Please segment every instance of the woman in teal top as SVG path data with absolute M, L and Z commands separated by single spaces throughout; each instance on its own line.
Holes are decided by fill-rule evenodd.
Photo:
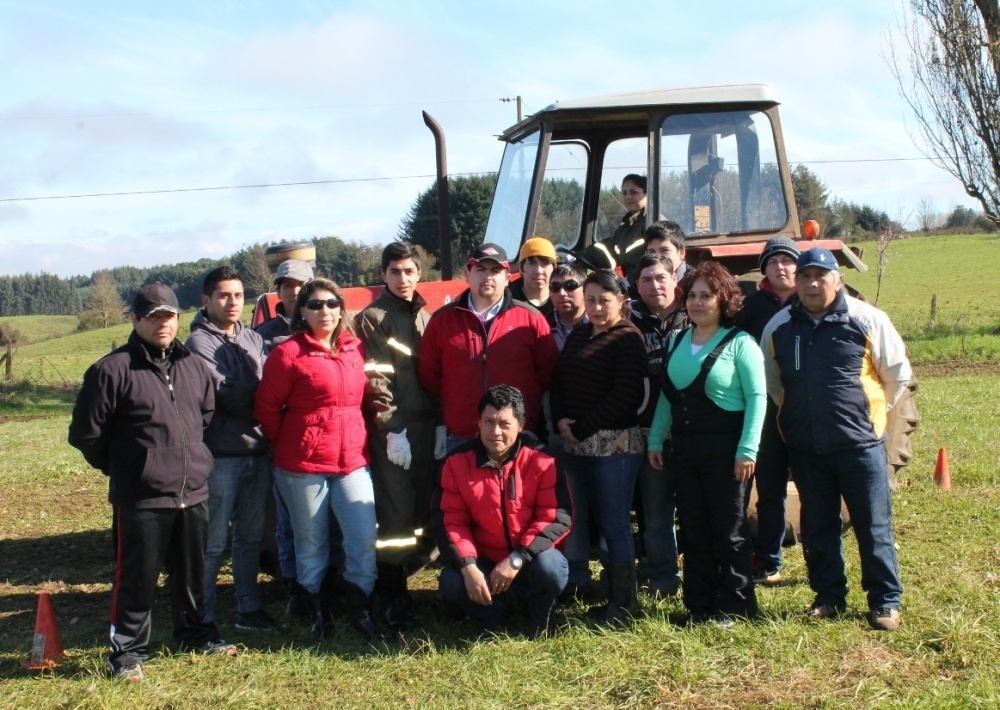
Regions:
M 754 617 L 758 611 L 752 580 L 752 550 L 746 513 L 746 497 L 754 466 L 766 405 L 763 356 L 753 337 L 733 327 L 742 303 L 739 287 L 727 270 L 715 261 L 700 263 L 682 284 L 691 327 L 668 342 L 661 382 L 662 390 L 650 432 L 648 458 L 654 468 L 670 467 L 676 482 L 676 503 L 684 545 L 683 600 L 695 623 L 711 622 L 724 626 L 732 625 L 732 616 Z M 661 445 L 669 428 L 672 449 L 666 458 Z

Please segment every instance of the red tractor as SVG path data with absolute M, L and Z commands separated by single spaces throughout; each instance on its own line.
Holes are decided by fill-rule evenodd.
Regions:
M 814 221 L 800 226 L 780 123 L 776 89 L 763 83 L 648 91 L 557 102 L 518 122 L 499 136 L 506 145 L 483 241 L 498 243 L 513 257 L 525 239 L 541 236 L 568 250 L 579 251 L 612 235 L 624 211 L 615 192 L 626 174 L 637 173 L 647 176 L 647 222 L 665 218 L 680 224 L 688 239 L 687 262 L 716 259 L 754 290 L 759 279 L 758 259 L 766 240 L 779 234 L 833 251 L 842 266 L 867 271 L 860 252 L 837 239 L 822 239 Z M 893 471 L 910 462 L 909 436 L 920 421 L 911 397 L 917 386 L 913 381 L 908 395 L 890 413 L 888 450 Z M 435 309 L 463 290 L 464 283 L 450 280 L 452 251 L 447 230 L 442 228 L 442 282 L 421 284 L 420 291 Z M 438 182 L 441 225 L 448 225 L 445 161 L 441 128 L 425 113 L 425 120 L 438 139 Z M 369 303 L 381 287 L 346 288 L 347 308 L 357 311 Z M 789 527 L 798 532 L 797 494 L 790 483 Z

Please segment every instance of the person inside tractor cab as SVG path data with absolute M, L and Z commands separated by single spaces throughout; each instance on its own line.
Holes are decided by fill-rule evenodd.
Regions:
M 757 492 L 756 506 L 758 523 L 757 534 L 754 542 L 753 575 L 756 584 L 775 585 L 781 582 L 782 548 L 785 531 L 785 512 L 789 474 L 788 453 L 777 426 L 777 403 L 768 399 L 754 479 Z M 796 261 L 801 253 L 794 240 L 780 235 L 767 241 L 759 259 L 759 268 L 764 277 L 760 282 L 759 289 L 746 298 L 737 324 L 759 342 L 764 329 L 773 316 L 788 305 L 795 293 Z
M 650 225 L 645 231 L 645 253 L 661 254 L 672 262 L 675 279 L 679 284 L 689 272 L 689 266 L 685 263 L 686 253 L 686 239 L 683 230 L 677 223 L 667 220 L 660 220 Z
M 643 252 L 647 194 L 647 180 L 645 176 L 634 174 L 628 174 L 623 179 L 621 190 L 622 198 L 626 211 L 619 226 L 611 237 L 600 241 L 575 254 L 590 269 L 614 269 L 621 266 L 622 273 L 627 276 L 632 273 Z
M 550 295 L 549 282 L 557 262 L 557 258 L 555 248 L 550 240 L 544 237 L 535 237 L 525 241 L 520 250 L 518 258 L 521 279 L 511 283 L 509 287 L 511 294 L 514 299 L 529 303 L 537 308 L 546 318 L 550 319 L 555 309 Z
M 264 340 L 265 353 L 269 353 L 273 348 L 291 336 L 289 324 L 294 313 L 297 295 L 304 284 L 314 278 L 313 270 L 306 261 L 290 259 L 280 264 L 275 275 L 274 284 L 280 300 L 274 317 L 257 326 L 256 331 Z

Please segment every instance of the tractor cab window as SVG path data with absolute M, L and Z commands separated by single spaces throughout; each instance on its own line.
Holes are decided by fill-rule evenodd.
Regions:
M 763 112 L 742 110 L 738 111 L 673 115 L 664 120 L 660 133 L 660 155 L 659 212 L 664 218 L 677 222 L 689 236 L 720 234 L 736 231 L 746 232 L 781 229 L 787 221 L 787 210 L 778 169 L 774 136 L 770 122 Z
M 493 201 L 483 241 L 497 244 L 503 247 L 511 259 L 516 259 L 528 212 L 532 181 L 539 149 L 540 134 L 537 130 L 516 141 L 509 142 L 505 149 L 499 173 Z
M 574 247 L 580 235 L 583 214 L 584 189 L 590 152 L 582 142 L 553 142 L 549 148 L 542 183 L 533 236 L 545 237 L 554 243 Z
M 623 179 L 626 175 L 635 174 L 643 177 L 647 176 L 648 144 L 647 138 L 630 138 L 616 141 L 607 146 L 604 158 L 601 180 L 601 191 L 598 206 L 594 237 L 594 243 L 611 238 L 629 212 L 621 189 Z

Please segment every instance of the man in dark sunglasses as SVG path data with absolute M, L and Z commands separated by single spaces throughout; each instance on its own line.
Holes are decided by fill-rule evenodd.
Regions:
M 560 352 L 570 332 L 575 328 L 588 321 L 584 308 L 583 283 L 586 277 L 585 271 L 576 263 L 558 265 L 553 272 L 549 284 L 550 298 L 554 310 L 546 316 Z

